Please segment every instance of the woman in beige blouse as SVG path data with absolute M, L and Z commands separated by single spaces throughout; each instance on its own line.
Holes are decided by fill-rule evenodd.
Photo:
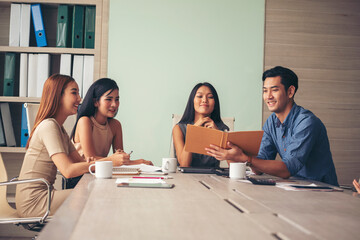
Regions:
M 68 76 L 58 74 L 54 74 L 47 79 L 44 85 L 39 110 L 36 117 L 35 123 L 26 146 L 27 150 L 24 159 L 20 174 L 19 179 L 45 178 L 52 186 L 56 177 L 57 169 L 67 178 L 78 176 L 88 172 L 89 165 L 94 162 L 86 162 L 78 153 L 75 149 L 62 125 L 68 116 L 76 114 L 80 102 L 79 89 L 77 84 L 74 79 Z M 18 185 L 16 191 L 16 207 L 19 215 L 23 217 L 32 217 L 44 215 L 46 211 L 47 197 L 47 186 L 43 183 L 27 183 Z M 71 192 L 71 190 L 64 190 L 58 191 L 53 189 L 51 193 L 51 205 L 50 214 L 53 214 Z M 115 166 L 121 165 L 124 158 L 123 154 L 118 153 L 106 158 L 98 160 L 111 160 Z
M 89 88 L 78 112 L 76 122 L 71 135 L 71 139 L 74 143 L 75 147 L 81 156 L 86 157 L 93 157 L 96 159 L 108 156 L 111 146 L 114 153 L 118 151 L 123 152 L 123 146 L 122 127 L 120 122 L 114 118 L 118 112 L 119 104 L 119 89 L 117 84 L 114 80 L 107 78 L 101 78 L 93 83 Z M 143 164 L 153 165 L 151 161 L 143 160 L 145 159 L 130 160 L 130 155 L 126 154 L 129 158 L 129 160 L 122 163 L 125 165 Z

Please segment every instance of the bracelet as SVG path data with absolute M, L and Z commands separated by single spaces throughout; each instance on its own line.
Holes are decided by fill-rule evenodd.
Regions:
M 246 162 L 246 166 L 247 166 L 251 167 L 252 165 L 252 156 L 248 156 L 248 160 Z

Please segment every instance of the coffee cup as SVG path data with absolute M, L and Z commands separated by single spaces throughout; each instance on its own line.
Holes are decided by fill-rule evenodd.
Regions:
M 165 173 L 174 173 L 176 172 L 177 164 L 177 159 L 175 158 L 162 158 L 162 171 Z
M 90 165 L 89 168 L 89 172 L 97 178 L 112 178 L 112 173 L 113 165 L 112 161 L 96 161 L 95 163 Z M 95 167 L 95 174 L 94 171 L 93 173 L 91 169 L 94 165 Z
M 245 179 L 246 175 L 246 163 L 237 162 L 235 163 L 230 163 L 229 170 L 229 177 L 232 179 Z

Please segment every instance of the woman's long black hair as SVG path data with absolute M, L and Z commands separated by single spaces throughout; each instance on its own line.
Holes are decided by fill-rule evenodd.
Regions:
M 220 111 L 220 104 L 219 100 L 218 95 L 215 89 L 210 83 L 206 82 L 202 83 L 199 83 L 195 85 L 190 94 L 185 110 L 181 119 L 179 123 L 189 124 L 194 122 L 195 114 L 194 103 L 194 99 L 197 91 L 200 87 L 204 86 L 208 87 L 211 91 L 213 95 L 215 102 L 214 110 L 213 111 L 210 116 L 211 120 L 212 119 L 219 129 L 224 129 L 229 130 L 228 126 L 225 125 L 221 118 Z
M 89 88 L 83 101 L 78 110 L 76 122 L 71 134 L 71 139 L 74 139 L 76 129 L 78 121 L 81 117 L 85 116 L 89 117 L 94 116 L 96 111 L 95 102 L 100 100 L 101 96 L 108 91 L 111 90 L 111 92 L 116 89 L 118 90 L 119 89 L 117 84 L 114 80 L 107 78 L 101 78 L 93 83 Z

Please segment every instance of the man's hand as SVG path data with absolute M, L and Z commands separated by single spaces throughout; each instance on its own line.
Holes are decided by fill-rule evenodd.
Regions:
M 248 158 L 248 156 L 243 153 L 242 149 L 241 149 L 237 146 L 229 142 L 228 141 L 227 146 L 231 149 L 224 149 L 217 146 L 211 144 L 209 148 L 205 148 L 208 154 L 219 160 L 230 160 L 240 162 L 246 162 Z

